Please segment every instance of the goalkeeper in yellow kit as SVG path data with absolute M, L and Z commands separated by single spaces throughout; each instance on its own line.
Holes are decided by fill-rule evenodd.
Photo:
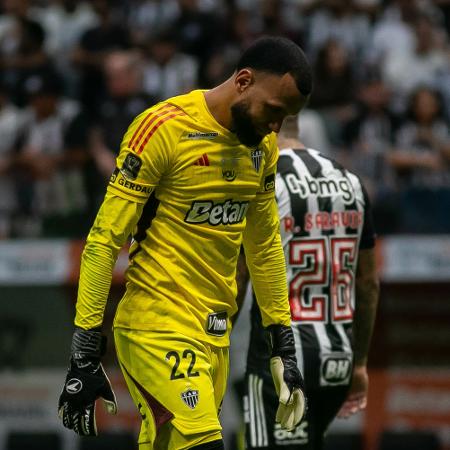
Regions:
M 297 45 L 285 38 L 262 38 L 249 47 L 242 55 L 232 76 L 222 84 L 208 91 L 199 90 L 164 101 L 146 110 L 134 120 L 125 134 L 105 198 L 89 235 L 83 252 L 70 365 L 58 406 L 63 425 L 82 435 L 96 435 L 95 402 L 99 396 L 103 398 L 109 411 L 115 413 L 117 408 L 114 394 L 100 361 L 105 344 L 101 329 L 113 268 L 120 248 L 132 237 L 126 278 L 127 289 L 118 307 L 114 322 L 114 335 L 118 359 L 132 397 L 143 419 L 139 440 L 140 450 L 163 449 L 219 450 L 224 448 L 218 414 L 225 391 L 228 369 L 230 319 L 236 312 L 236 267 L 240 246 L 244 246 L 251 277 L 272 351 L 272 369 L 275 385 L 280 396 L 279 419 L 283 427 L 292 428 L 302 417 L 304 406 L 301 376 L 297 368 L 290 318 L 285 270 L 274 191 L 277 156 L 276 133 L 287 115 L 296 115 L 304 105 L 311 91 L 311 71 L 303 53 Z

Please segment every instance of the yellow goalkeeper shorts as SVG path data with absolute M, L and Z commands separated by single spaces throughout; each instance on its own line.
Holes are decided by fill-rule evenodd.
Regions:
M 229 368 L 228 349 L 215 347 L 174 332 L 141 331 L 115 328 L 114 333 L 116 349 L 119 362 L 131 395 L 142 417 L 142 424 L 139 438 L 140 450 L 165 449 L 176 450 L 187 449 L 202 443 L 221 439 L 221 427 L 218 416 L 220 408 L 225 392 Z

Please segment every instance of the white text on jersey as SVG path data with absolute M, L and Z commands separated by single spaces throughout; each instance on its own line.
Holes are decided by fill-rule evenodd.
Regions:
M 295 174 L 291 173 L 286 175 L 286 182 L 289 190 L 294 194 L 298 194 L 300 197 L 305 199 L 310 196 L 325 197 L 340 196 L 345 204 L 352 204 L 355 200 L 355 196 L 354 191 L 348 179 L 344 177 L 335 178 L 335 179 L 323 177 L 314 178 L 307 176 L 300 178 Z
M 248 207 L 248 202 L 234 202 L 231 200 L 227 200 L 223 203 L 219 203 L 215 204 L 211 201 L 194 201 L 185 218 L 185 222 L 190 223 L 205 223 L 207 222 L 212 225 L 223 225 L 240 223 L 244 220 Z

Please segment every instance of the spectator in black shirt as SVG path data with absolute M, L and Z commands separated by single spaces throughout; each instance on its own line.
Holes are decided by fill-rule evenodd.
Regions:
M 98 100 L 104 90 L 104 81 L 102 69 L 104 60 L 108 53 L 115 50 L 122 50 L 130 47 L 129 30 L 115 20 L 112 8 L 107 0 L 94 0 L 93 4 L 95 11 L 100 19 L 100 24 L 84 33 L 81 38 L 78 46 L 73 53 L 73 61 L 78 67 L 80 73 L 79 92 L 79 98 L 84 106 L 89 109 L 93 107 Z

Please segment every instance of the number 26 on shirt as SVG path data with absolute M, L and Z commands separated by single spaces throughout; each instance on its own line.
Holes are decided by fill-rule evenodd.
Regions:
M 292 271 L 289 284 L 289 292 L 292 320 L 302 322 L 348 322 L 352 320 L 354 304 L 353 297 L 357 257 L 357 238 L 329 236 L 330 237 L 306 238 L 292 239 L 289 244 L 289 266 Z

